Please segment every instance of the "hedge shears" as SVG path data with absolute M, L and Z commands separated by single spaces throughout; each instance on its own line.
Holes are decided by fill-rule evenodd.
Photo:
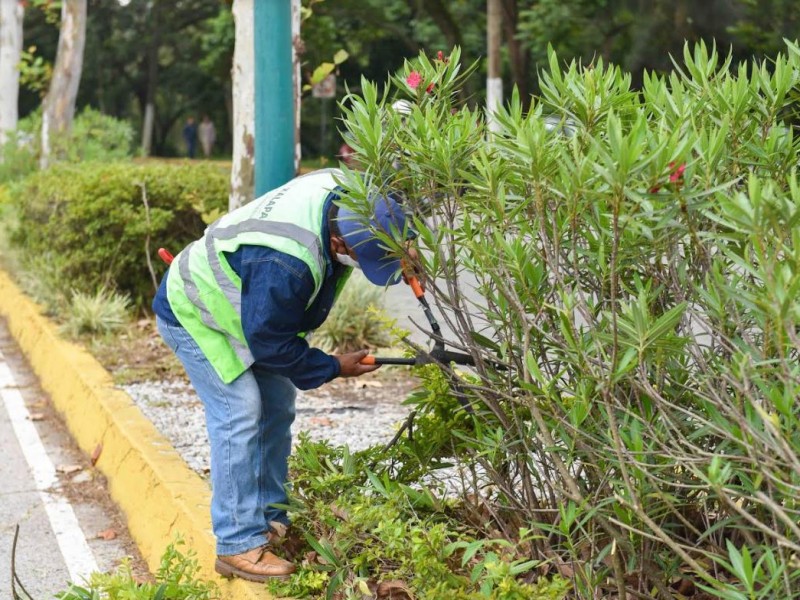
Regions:
M 411 276 L 406 279 L 417 299 L 420 303 L 431 328 L 432 338 L 434 342 L 433 348 L 428 352 L 417 352 L 415 356 L 411 358 L 379 357 L 369 355 L 359 362 L 365 365 L 397 365 L 416 366 L 428 364 L 448 364 L 453 363 L 461 365 L 475 365 L 473 357 L 468 354 L 446 350 L 440 327 L 424 294 L 424 290 L 416 276 Z

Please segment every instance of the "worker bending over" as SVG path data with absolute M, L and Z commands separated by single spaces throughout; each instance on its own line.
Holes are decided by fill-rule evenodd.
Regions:
M 202 236 L 177 255 L 161 284 L 153 302 L 159 333 L 180 360 L 204 406 L 211 453 L 212 523 L 217 542 L 217 573 L 257 581 L 293 574 L 296 566 L 273 553 L 275 539 L 284 534 L 289 523 L 286 511 L 272 506 L 286 503 L 287 463 L 291 448 L 291 425 L 295 417 L 296 388 L 313 389 L 338 377 L 355 377 L 379 367 L 360 364 L 367 350 L 334 356 L 309 346 L 304 335 L 322 325 L 353 268 L 360 268 L 371 283 L 382 286 L 399 282 L 400 256 L 390 255 L 353 211 L 338 206 L 337 170 L 332 169 L 301 176 L 217 220 Z M 402 207 L 390 197 L 372 197 L 370 227 L 403 236 L 408 233 Z

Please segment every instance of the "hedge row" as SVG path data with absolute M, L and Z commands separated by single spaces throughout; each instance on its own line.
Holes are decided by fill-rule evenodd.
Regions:
M 48 263 L 57 269 L 60 286 L 93 294 L 99 287 L 108 287 L 129 295 L 137 306 L 147 305 L 155 290 L 148 259 L 158 280 L 166 267 L 157 257 L 157 249 L 162 246 L 176 252 L 201 235 L 206 224 L 227 208 L 228 178 L 226 171 L 200 164 L 137 164 L 125 162 L 64 164 L 33 174 L 11 188 L 10 198 L 18 219 L 11 241 L 21 249 L 27 265 Z

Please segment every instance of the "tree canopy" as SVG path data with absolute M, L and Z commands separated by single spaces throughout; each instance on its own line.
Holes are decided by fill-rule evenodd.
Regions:
M 177 151 L 179 124 L 189 115 L 209 114 L 217 127 L 221 151 L 230 151 L 231 94 L 230 69 L 234 38 L 230 0 L 132 0 L 126 4 L 102 0 L 89 0 L 86 62 L 78 99 L 78 109 L 89 105 L 113 116 L 130 120 L 138 132 L 150 89 L 155 107 L 154 155 L 171 155 Z M 631 72 L 635 86 L 640 86 L 645 71 L 667 71 L 673 67 L 669 55 L 679 55 L 684 41 L 715 43 L 723 51 L 730 49 L 735 61 L 776 54 L 783 46 L 783 37 L 794 38 L 800 24 L 800 5 L 792 0 L 709 0 L 703 3 L 686 0 L 502 0 L 504 27 L 503 71 L 507 95 L 516 84 L 524 101 L 538 89 L 538 74 L 545 63 L 548 44 L 565 60 L 578 58 L 586 65 L 600 57 Z M 475 0 L 302 0 L 307 17 L 303 23 L 303 73 L 306 80 L 318 64 L 331 58 L 340 48 L 348 51 L 349 59 L 338 68 L 340 97 L 346 88 L 357 90 L 362 76 L 381 82 L 422 49 L 431 54 L 460 45 L 466 64 L 486 56 L 486 3 Z M 35 47 L 34 55 L 52 63 L 59 34 L 50 2 L 38 2 L 25 12 L 25 50 Z M 316 154 L 321 104 L 310 97 L 303 102 L 304 151 Z M 482 101 L 485 67 L 483 63 L 462 91 L 475 103 Z M 41 102 L 38 91 L 23 90 L 20 99 L 21 116 L 35 110 Z

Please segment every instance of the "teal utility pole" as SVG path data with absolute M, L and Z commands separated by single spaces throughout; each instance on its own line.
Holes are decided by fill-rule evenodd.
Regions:
M 291 0 L 253 0 L 255 85 L 255 197 L 259 196 L 283 184 L 295 176 L 294 153 L 295 118 L 292 43 Z

